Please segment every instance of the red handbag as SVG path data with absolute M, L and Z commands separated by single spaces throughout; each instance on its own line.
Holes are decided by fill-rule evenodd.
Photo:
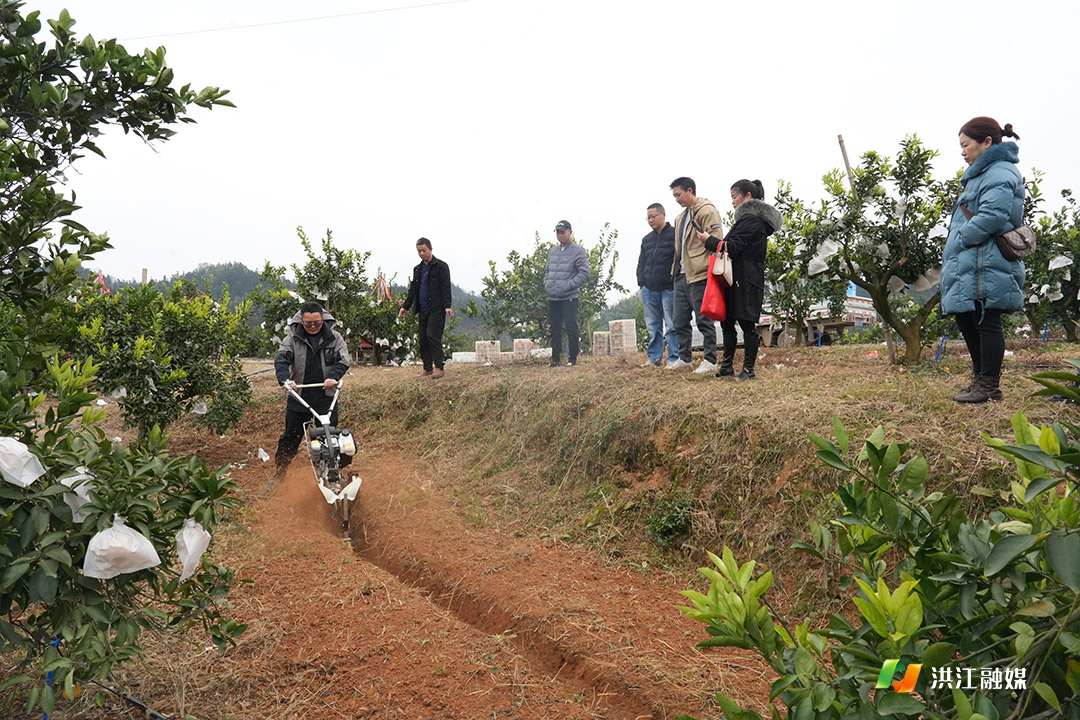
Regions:
M 726 309 L 724 293 L 724 288 L 721 283 L 720 278 L 713 273 L 716 256 L 709 256 L 709 270 L 707 274 L 706 287 L 700 312 L 706 317 L 719 322 L 726 321 Z

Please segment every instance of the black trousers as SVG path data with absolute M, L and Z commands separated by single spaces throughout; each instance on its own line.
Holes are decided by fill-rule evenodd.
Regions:
M 297 453 L 304 434 L 303 425 L 313 418 L 306 409 L 298 411 L 287 407 L 285 415 L 285 429 L 280 438 L 275 456 L 275 465 L 280 468 L 288 466 Z M 342 453 L 339 457 L 339 467 L 345 467 L 351 462 L 352 457 Z M 332 427 L 338 427 L 338 410 L 336 406 L 330 417 Z M 326 398 L 326 402 L 320 405 L 312 404 L 320 414 L 329 406 L 330 398 Z
M 1005 347 L 1005 342 L 1001 320 L 1002 310 L 984 309 L 982 301 L 975 301 L 975 311 L 955 314 L 955 321 L 964 339 L 971 358 L 975 374 L 996 378 L 1000 377 Z
M 577 317 L 578 311 L 578 298 L 567 300 L 549 300 L 549 319 L 551 334 L 552 362 L 558 364 L 561 360 L 563 343 L 562 338 L 564 327 L 566 332 L 568 345 L 568 362 L 576 364 L 579 351 L 580 342 Z
M 737 347 L 737 336 L 736 323 L 742 328 L 744 343 L 744 358 L 743 367 L 750 371 L 754 369 L 760 343 L 759 333 L 755 322 L 731 319 L 720 322 L 723 336 L 723 359 L 722 364 L 729 367 L 733 365 L 734 357 Z
M 419 314 L 419 347 L 424 369 L 429 372 L 435 367 L 443 370 L 445 358 L 442 339 L 445 327 L 446 317 L 445 310 L 437 309 L 432 311 L 421 310 Z

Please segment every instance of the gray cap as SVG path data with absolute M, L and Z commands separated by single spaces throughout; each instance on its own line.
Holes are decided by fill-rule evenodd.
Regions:
M 557 224 L 554 231 L 568 230 L 572 230 L 570 222 L 565 220 L 560 220 Z

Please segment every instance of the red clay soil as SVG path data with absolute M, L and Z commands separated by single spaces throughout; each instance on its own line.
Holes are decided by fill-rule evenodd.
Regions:
M 704 637 L 704 628 L 674 610 L 686 581 L 656 572 L 637 572 L 604 563 L 587 549 L 514 536 L 497 528 L 478 528 L 442 502 L 422 468 L 396 457 L 365 458 L 359 508 L 349 527 L 350 545 L 316 489 L 308 467 L 297 460 L 286 479 L 265 497 L 266 465 L 256 464 L 233 473 L 241 487 L 265 496 L 253 505 L 264 550 L 245 573 L 254 583 L 238 588 L 233 599 L 241 618 L 253 627 L 225 658 L 232 698 L 246 696 L 243 716 L 267 718 L 319 717 L 506 718 L 673 718 L 677 713 L 716 718 L 712 692 L 720 687 L 745 704 L 762 708 L 769 684 L 758 660 L 738 651 L 697 651 L 693 644 Z M 193 692 L 187 711 L 203 717 L 215 692 L 199 700 Z

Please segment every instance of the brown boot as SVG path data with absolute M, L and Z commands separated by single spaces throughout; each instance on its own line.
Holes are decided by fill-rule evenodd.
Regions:
M 953 401 L 960 403 L 974 404 L 987 402 L 989 400 L 1000 401 L 1004 398 L 999 388 L 999 377 L 994 377 L 982 375 L 977 375 L 970 391 L 954 397 Z

